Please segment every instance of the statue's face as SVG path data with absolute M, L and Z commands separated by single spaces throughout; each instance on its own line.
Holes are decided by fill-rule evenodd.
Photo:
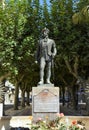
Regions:
M 43 38 L 48 37 L 49 30 L 46 28 L 45 27 L 42 31 L 42 36 L 45 37 Z
M 44 38 L 48 36 L 48 31 L 44 30 L 43 32 L 43 36 Z

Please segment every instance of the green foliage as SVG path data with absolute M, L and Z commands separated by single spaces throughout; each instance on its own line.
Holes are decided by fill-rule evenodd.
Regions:
M 73 15 L 72 19 L 74 24 L 81 24 L 85 23 L 83 24 L 89 23 L 89 6 L 86 6 L 84 7 L 78 12 Z

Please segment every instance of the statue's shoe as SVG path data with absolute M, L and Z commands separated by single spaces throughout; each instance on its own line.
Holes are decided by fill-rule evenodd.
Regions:
M 48 84 L 53 84 L 48 80 L 45 82 Z
M 39 80 L 38 85 L 40 85 L 44 84 L 44 81 L 40 81 Z

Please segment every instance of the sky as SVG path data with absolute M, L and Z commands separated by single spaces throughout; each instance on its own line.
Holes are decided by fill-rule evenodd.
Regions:
M 50 0 L 46 0 L 48 5 L 50 4 Z M 41 6 L 43 4 L 43 0 L 40 0 Z

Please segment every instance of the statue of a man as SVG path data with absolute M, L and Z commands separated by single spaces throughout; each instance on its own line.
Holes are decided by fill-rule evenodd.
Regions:
M 40 82 L 39 80 L 38 85 L 44 84 L 44 70 L 46 65 L 47 67 L 46 78 L 46 82 L 47 84 L 51 84 L 50 80 L 51 76 L 51 69 L 52 61 L 57 52 L 56 47 L 54 40 L 50 39 L 49 39 L 48 35 L 49 31 L 49 29 L 45 28 L 42 30 L 42 39 L 40 40 L 39 41 L 37 53 L 37 56 L 36 54 L 37 61 L 40 65 Z

